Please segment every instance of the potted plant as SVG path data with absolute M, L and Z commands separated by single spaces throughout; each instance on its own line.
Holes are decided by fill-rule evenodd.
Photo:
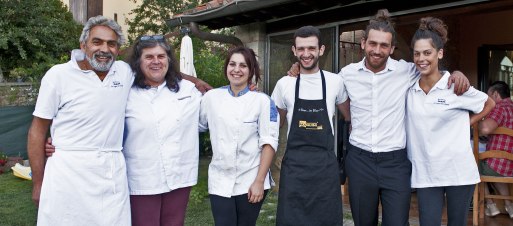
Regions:
M 4 170 L 4 167 L 8 160 L 8 158 L 6 154 L 0 151 L 0 174 L 2 174 Z
M 0 166 L 4 166 L 7 162 L 7 160 L 8 158 L 6 154 L 0 151 Z

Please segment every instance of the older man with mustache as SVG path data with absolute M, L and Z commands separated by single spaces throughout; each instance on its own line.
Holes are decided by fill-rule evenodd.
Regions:
M 131 225 L 128 189 L 124 157 L 121 152 L 125 109 L 128 95 L 133 79 L 132 71 L 128 65 L 121 61 L 115 61 L 121 45 L 125 42 L 121 28 L 116 22 L 101 16 L 90 18 L 85 25 L 79 41 L 81 49 L 73 50 L 70 62 L 53 66 L 43 78 L 28 138 L 28 153 L 32 169 L 33 185 L 33 200 L 39 208 L 37 225 Z M 45 162 L 44 147 L 49 127 L 56 150 L 52 157 Z

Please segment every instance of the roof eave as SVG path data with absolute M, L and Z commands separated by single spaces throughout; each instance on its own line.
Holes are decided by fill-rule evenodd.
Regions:
M 166 20 L 166 24 L 170 27 L 175 27 L 190 23 L 191 22 L 197 22 L 228 16 L 230 16 L 246 12 L 262 9 L 273 6 L 287 3 L 296 1 L 298 0 L 234 0 L 234 1 L 224 5 L 214 8 L 208 9 L 194 13 L 184 15 L 180 15 L 176 17 Z

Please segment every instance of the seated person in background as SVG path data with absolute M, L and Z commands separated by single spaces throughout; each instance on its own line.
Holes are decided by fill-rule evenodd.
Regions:
M 510 97 L 510 90 L 508 84 L 502 81 L 495 81 L 489 88 L 487 93 L 496 103 L 496 105 L 485 119 L 479 123 L 479 131 L 481 135 L 488 135 L 488 141 L 486 146 L 486 150 L 501 150 L 513 153 L 513 138 L 506 135 L 490 135 L 497 127 L 504 127 L 513 129 L 513 103 Z M 480 170 L 482 175 L 497 176 L 513 176 L 513 161 L 505 159 L 490 158 L 480 162 Z M 501 213 L 492 199 L 487 199 L 485 213 L 488 216 L 495 216 Z M 491 183 L 493 187 L 497 190 L 500 195 L 509 195 L 508 185 L 503 183 Z M 505 200 L 505 209 L 511 218 L 513 218 L 513 203 L 509 200 Z M 485 186 L 485 193 L 489 194 L 488 186 Z

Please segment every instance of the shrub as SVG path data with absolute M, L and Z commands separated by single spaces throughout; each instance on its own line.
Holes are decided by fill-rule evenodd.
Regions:
M 19 78 L 37 82 L 51 66 L 64 60 L 71 50 L 79 46 L 78 40 L 82 26 L 73 20 L 72 15 L 60 0 L 35 1 L 31 0 L 2 0 L 0 3 L 0 24 L 0 68 L 5 74 L 6 79 L 12 81 Z

